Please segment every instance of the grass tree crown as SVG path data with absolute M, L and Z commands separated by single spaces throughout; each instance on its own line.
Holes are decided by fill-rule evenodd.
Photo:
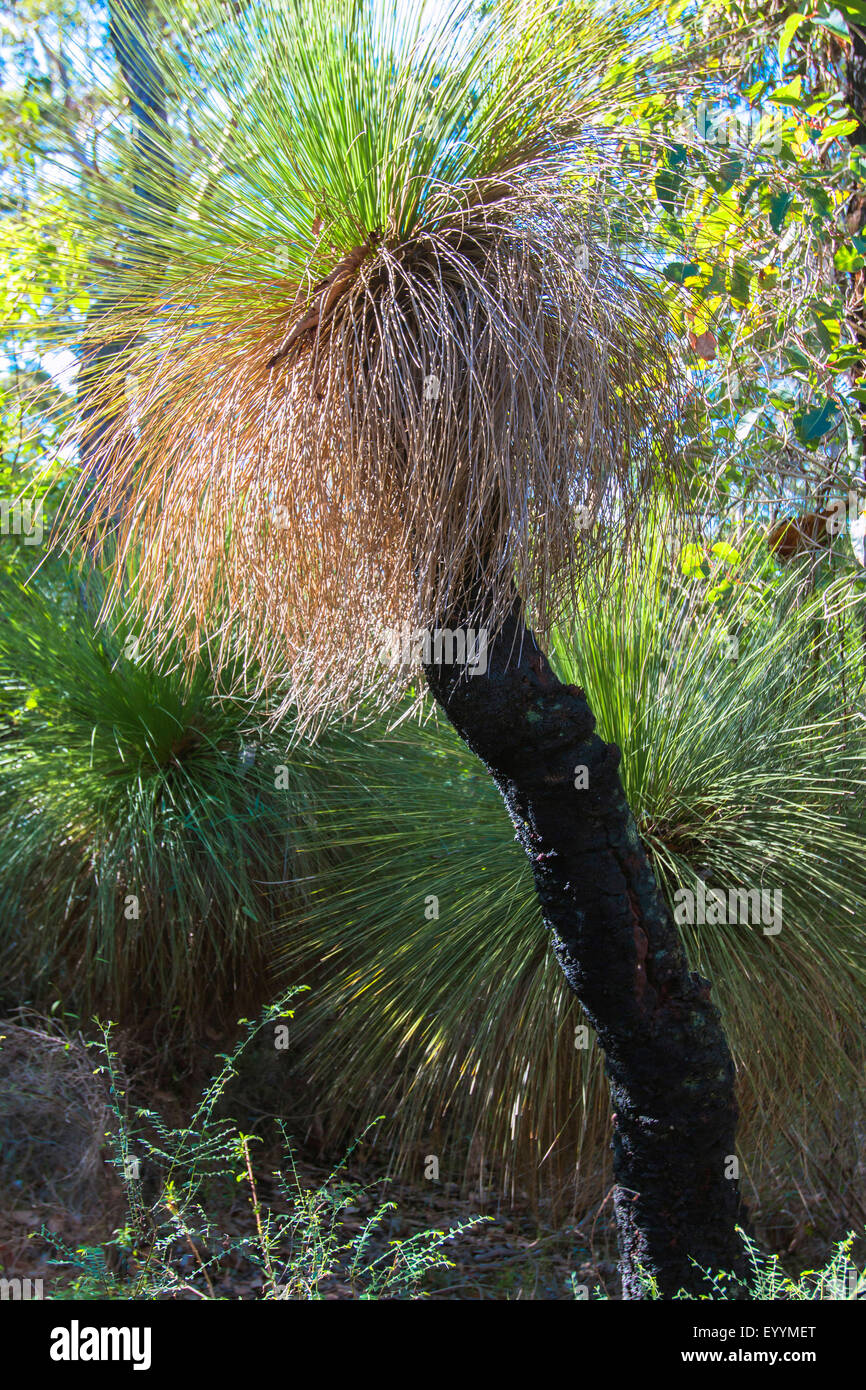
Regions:
M 363 0 L 276 0 L 238 9 L 207 1 L 194 7 L 153 8 L 160 22 L 146 35 L 140 10 L 128 5 L 133 130 L 108 139 L 103 174 L 81 193 L 100 246 L 100 308 L 89 317 L 83 361 L 99 362 L 90 387 L 86 525 L 92 542 L 112 515 L 117 575 L 135 566 L 137 597 L 151 626 L 228 661 L 253 651 L 264 682 L 278 682 L 307 717 L 402 693 L 408 671 L 379 661 L 383 631 L 435 626 L 453 613 L 494 631 L 519 591 L 544 633 L 586 554 L 598 558 L 598 535 L 619 536 L 651 482 L 675 457 L 679 394 L 662 303 L 612 247 L 606 195 L 616 177 L 616 132 L 601 127 L 629 83 L 622 53 L 641 47 L 648 10 L 508 0 L 492 9 Z M 148 84 L 159 100 L 138 101 Z

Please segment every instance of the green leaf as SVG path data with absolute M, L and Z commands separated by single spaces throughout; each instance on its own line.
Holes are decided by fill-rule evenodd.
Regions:
M 763 412 L 764 406 L 761 404 L 744 413 L 737 422 L 735 433 L 738 441 L 743 442 L 752 431 Z
M 814 444 L 833 429 L 838 422 L 839 412 L 835 402 L 828 396 L 822 405 L 798 413 L 794 418 L 795 428 L 798 438 L 806 445 Z
M 859 123 L 855 118 L 849 120 L 843 120 L 832 123 L 824 128 L 821 133 L 821 137 L 822 141 L 835 138 L 844 138 L 858 129 Z
M 668 169 L 662 169 L 655 175 L 654 186 L 657 200 L 666 211 L 672 214 L 675 212 L 677 195 L 683 183 L 683 176 L 675 173 Z
M 719 265 L 714 265 L 710 279 L 700 286 L 700 291 L 702 298 L 707 299 L 713 296 L 725 294 L 727 286 L 727 281 L 724 268 Z
M 818 218 L 827 218 L 833 213 L 833 203 L 828 193 L 823 188 L 813 189 L 809 191 L 809 198 L 815 213 Z
M 769 95 L 768 100 L 775 104 L 782 105 L 803 106 L 802 85 L 802 78 L 798 75 L 793 81 L 776 89 Z
M 797 348 L 791 345 L 785 345 L 784 350 L 785 356 L 790 363 L 801 370 L 808 372 L 811 368 L 811 364 L 809 358 Z
M 851 247 L 841 246 L 834 255 L 834 265 L 837 271 L 844 272 L 852 272 L 863 267 L 865 263 L 864 256 Z
M 857 367 L 864 363 L 864 350 L 854 345 L 847 344 L 838 348 L 833 352 L 828 360 L 828 365 L 834 370 L 842 371 Z
M 727 192 L 737 180 L 740 176 L 743 170 L 743 161 L 733 157 L 726 160 L 721 164 L 719 169 L 720 179 L 722 185 L 721 192 Z
M 849 29 L 840 11 L 845 9 L 845 5 L 840 5 L 831 9 L 828 15 L 816 15 L 812 17 L 812 22 L 842 39 L 849 37 Z M 866 6 L 862 6 L 863 13 L 860 18 L 866 18 Z M 851 5 L 852 9 L 857 7 Z
M 786 190 L 772 195 L 770 202 L 770 227 L 777 235 L 781 232 L 787 212 L 794 200 L 794 195 Z
M 750 297 L 750 288 L 751 274 L 742 262 L 737 262 L 732 270 L 730 277 L 730 298 L 743 305 L 748 304 Z
M 830 312 L 813 309 L 812 314 L 822 346 L 830 352 L 838 343 L 840 331 L 840 320 Z
M 712 553 L 724 561 L 732 565 L 736 565 L 740 563 L 741 555 L 739 551 L 734 547 L 724 542 L 716 542 L 712 547 Z
M 705 556 L 701 547 L 693 543 L 684 545 L 680 555 L 680 566 L 683 574 L 692 579 L 702 573 Z
M 806 20 L 807 15 L 796 13 L 789 16 L 786 20 L 778 40 L 778 55 L 780 67 L 784 67 L 785 60 L 792 41 L 798 29 Z
M 666 279 L 675 284 L 684 285 L 688 279 L 700 276 L 701 272 L 700 267 L 696 262 L 687 262 L 675 261 L 669 263 L 664 269 L 663 273 Z

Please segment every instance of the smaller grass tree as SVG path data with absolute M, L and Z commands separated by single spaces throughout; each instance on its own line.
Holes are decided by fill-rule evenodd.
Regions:
M 626 1295 L 640 1297 L 650 1274 L 667 1293 L 696 1280 L 695 1269 L 736 1265 L 733 1067 L 706 981 L 692 974 L 637 833 L 618 775 L 619 750 L 598 738 L 583 689 L 558 681 L 543 652 L 544 639 L 583 562 L 623 543 L 640 503 L 677 456 L 677 383 L 660 302 L 609 248 L 603 218 L 616 144 L 601 128 L 631 92 L 651 9 L 509 1 L 484 15 L 474 5 L 405 7 L 368 0 L 275 0 L 234 11 L 210 4 L 159 8 L 171 111 L 154 112 L 83 192 L 88 214 L 104 232 L 102 292 L 109 306 L 86 340 L 88 479 L 91 542 L 111 515 L 120 573 L 135 559 L 143 623 L 196 653 L 206 636 L 216 662 L 249 665 L 313 726 L 332 708 L 353 711 L 394 701 L 420 664 L 382 661 L 383 633 L 485 633 L 485 669 L 452 662 L 444 640 L 427 648 L 423 674 L 449 719 L 494 778 L 529 859 L 558 960 L 597 1029 L 613 1091 L 618 1218 Z M 137 25 L 127 76 L 136 101 L 153 57 L 140 55 L 141 7 L 115 5 Z
M 178 660 L 157 670 L 142 633 L 115 620 L 111 630 L 94 622 L 94 609 L 82 606 L 74 570 L 50 560 L 29 588 L 0 573 L 0 600 L 5 619 L 0 636 L 0 958 L 5 988 L 46 1007 L 58 999 L 86 1015 L 94 1010 L 147 1032 L 152 1049 L 180 1058 L 181 1048 L 216 1028 L 231 1027 L 240 1013 L 259 1006 L 274 988 L 265 939 L 275 914 L 297 902 L 298 884 L 312 868 L 298 842 L 294 809 L 311 795 L 302 766 L 286 763 L 284 740 L 265 736 L 246 703 L 221 698 L 205 661 L 185 673 Z M 88 598 L 99 607 L 95 579 Z

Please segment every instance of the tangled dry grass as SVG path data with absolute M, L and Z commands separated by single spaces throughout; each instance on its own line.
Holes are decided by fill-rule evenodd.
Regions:
M 583 565 L 620 551 L 651 482 L 675 477 L 681 444 L 681 386 L 662 298 L 654 289 L 621 169 L 629 145 L 611 118 L 628 104 L 622 52 L 655 51 L 643 0 L 612 14 L 577 0 L 504 3 L 494 16 L 465 3 L 420 6 L 416 25 L 384 21 L 376 3 L 277 0 L 235 24 L 221 6 L 203 4 L 196 26 L 182 32 L 185 61 L 164 44 L 164 70 L 147 69 L 153 115 L 131 136 L 111 132 L 108 182 L 82 192 L 79 210 L 100 255 L 99 297 L 82 332 L 78 422 L 66 440 L 85 464 L 72 506 L 89 552 L 110 549 L 119 597 L 134 593 L 146 629 L 194 655 L 205 643 L 215 664 L 275 693 L 277 717 L 294 704 L 304 733 L 328 714 L 386 707 L 418 676 L 420 663 L 382 658 L 388 632 L 460 625 L 494 632 L 520 592 L 542 637 L 550 628 Z M 180 91 L 196 114 L 194 141 L 183 138 L 184 111 L 163 117 Z
M 20 1009 L 15 1020 L 0 1021 L 0 1131 L 3 1147 L 0 1187 L 4 1210 L 19 1203 L 60 1203 L 71 1206 L 92 1201 L 104 1184 L 106 1173 L 103 1150 L 110 1114 L 102 1078 L 94 1074 L 94 1066 L 82 1039 L 69 1034 L 51 1020 Z
M 556 169 L 543 166 L 478 190 L 478 202 L 446 207 L 403 243 L 383 239 L 319 289 L 281 283 L 251 302 L 243 321 L 225 320 L 212 277 L 189 288 L 161 318 L 156 303 L 117 320 L 111 334 L 133 333 L 138 345 L 103 375 L 99 390 L 107 414 L 130 378 L 139 385 L 130 408 L 101 443 L 95 462 L 100 477 L 98 509 L 88 512 L 89 543 L 98 542 L 107 510 L 117 521 L 118 566 L 134 561 L 148 629 L 182 637 L 193 652 L 205 638 L 222 666 L 242 653 L 264 683 L 288 688 L 304 717 L 316 716 L 329 704 L 352 710 L 363 700 L 394 700 L 414 673 L 381 657 L 386 631 L 433 627 L 464 601 L 470 575 L 479 598 L 477 611 L 456 610 L 461 623 L 495 629 L 518 591 L 530 596 L 542 629 L 556 617 L 588 550 L 598 564 L 598 536 L 621 543 L 662 457 L 672 457 L 676 391 L 661 311 L 648 290 L 607 252 L 560 194 Z

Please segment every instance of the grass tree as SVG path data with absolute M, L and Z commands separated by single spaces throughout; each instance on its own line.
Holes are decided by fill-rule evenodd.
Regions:
M 286 881 L 288 862 L 297 881 L 318 867 L 296 842 L 299 799 L 311 796 L 303 769 L 286 765 L 284 742 L 277 734 L 263 740 L 247 703 L 220 699 L 211 672 L 164 662 L 155 670 L 140 634 L 115 622 L 101 629 L 93 621 L 99 602 L 94 579 L 84 606 L 74 570 L 53 560 L 42 565 L 32 588 L 0 573 L 0 721 L 0 972 L 7 995 L 49 1005 L 59 998 L 84 1014 L 111 1017 L 145 1038 L 153 1060 L 182 1066 L 213 1028 L 230 1029 L 241 1013 L 257 1009 L 273 990 L 266 936 L 276 912 L 284 912 L 303 887 Z
M 699 568 L 692 546 L 685 575 L 650 528 L 612 576 L 583 575 L 577 608 L 554 638 L 553 660 L 562 681 L 583 683 L 600 724 L 623 751 L 623 784 L 657 879 L 672 907 L 683 889 L 765 887 L 765 907 L 782 901 L 776 921 L 710 912 L 681 928 L 692 967 L 709 976 L 739 1068 L 739 1146 L 744 1182 L 755 1196 L 754 1224 L 780 1245 L 831 1217 L 843 1231 L 864 1221 L 853 1172 L 866 1057 L 859 1000 L 866 977 L 866 872 L 861 851 L 866 751 L 847 703 L 858 679 L 857 593 L 842 577 L 798 598 L 803 576 L 773 563 L 758 535 Z M 296 752 L 314 767 L 306 831 L 317 868 L 304 884 L 309 895 L 284 932 L 285 974 L 313 985 L 293 1033 L 333 1144 L 346 1142 L 384 1112 L 376 1143 L 390 1146 L 396 1168 L 420 1173 L 426 1151 L 444 1154 L 449 1176 L 485 1177 L 483 1161 L 515 1192 L 561 1197 L 581 1217 L 594 1212 L 612 1185 L 606 1147 L 611 1122 L 600 1057 L 547 946 L 528 862 L 503 829 L 501 799 L 481 766 L 441 718 L 404 723 L 385 738 L 336 730 Z M 808 1171 L 820 1164 L 823 1216 L 819 1218 Z M 424 911 L 426 893 L 438 895 L 441 917 Z M 405 885 L 418 885 L 413 906 Z
M 85 335 L 85 364 L 105 341 L 120 345 L 88 379 L 89 522 L 95 536 L 110 515 L 118 581 L 134 566 L 140 617 L 156 633 L 232 668 L 246 663 L 309 732 L 334 711 L 369 714 L 395 702 L 421 674 L 448 718 L 497 784 L 528 859 L 555 953 L 603 1048 L 613 1101 L 617 1220 L 626 1297 L 640 1297 L 644 1273 L 668 1294 L 700 1283 L 697 1266 L 729 1269 L 737 1264 L 734 1068 L 707 981 L 692 973 L 623 794 L 619 749 L 601 739 L 582 687 L 558 680 L 544 652 L 550 631 L 583 567 L 616 563 L 653 488 L 676 474 L 678 381 L 660 301 L 614 249 L 605 210 L 616 201 L 618 145 L 610 120 L 627 99 L 652 40 L 647 11 L 535 0 L 485 7 L 347 0 L 277 0 L 231 7 L 211 1 L 157 12 L 168 115 L 151 112 L 146 129 L 105 133 L 98 175 L 83 185 L 81 208 L 100 240 L 100 293 L 108 307 Z M 390 659 L 389 635 L 410 632 L 409 650 Z

